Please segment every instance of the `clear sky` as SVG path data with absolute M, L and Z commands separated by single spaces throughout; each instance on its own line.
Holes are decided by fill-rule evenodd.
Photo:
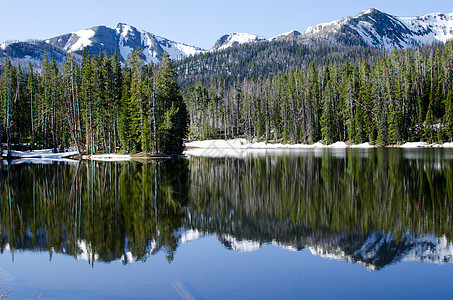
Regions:
M 99 25 L 113 27 L 122 22 L 175 41 L 209 49 L 222 34 L 237 32 L 252 33 L 267 38 L 292 30 L 305 31 L 307 27 L 355 15 L 366 8 L 375 8 L 396 16 L 416 16 L 434 12 L 453 13 L 453 0 L 386 0 L 382 1 L 354 0 L 325 1 L 319 0 L 300 1 L 290 0 L 161 0 L 157 1 L 123 0 L 78 0 L 74 1 L 58 0 L 28 0 L 16 1 L 0 0 L 0 43 L 11 40 L 44 39 Z

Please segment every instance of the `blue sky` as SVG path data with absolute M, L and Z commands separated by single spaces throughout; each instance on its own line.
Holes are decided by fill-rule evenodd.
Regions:
M 318 0 L 303 1 L 283 0 L 217 0 L 171 0 L 149 1 L 127 0 L 119 1 L 89 0 L 66 1 L 45 0 L 3 1 L 0 8 L 1 16 L 0 43 L 9 40 L 44 39 L 70 32 L 99 25 L 114 27 L 119 21 L 172 40 L 209 49 L 221 35 L 238 31 L 252 33 L 268 38 L 293 30 L 304 31 L 308 27 L 319 23 L 328 22 L 347 16 L 353 16 L 365 9 L 372 7 L 396 16 L 414 16 L 434 12 L 453 13 L 453 4 L 452 0 L 430 1 L 387 0 L 383 1 L 353 0 L 326 1 Z

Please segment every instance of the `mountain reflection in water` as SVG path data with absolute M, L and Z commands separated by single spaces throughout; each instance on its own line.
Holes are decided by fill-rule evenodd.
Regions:
M 453 168 L 452 151 L 445 149 L 378 149 L 360 150 L 348 149 L 340 153 L 328 150 L 292 152 L 244 158 L 212 158 L 194 157 L 157 162 L 80 162 L 76 165 L 54 164 L 47 165 L 35 164 L 3 165 L 0 174 L 1 208 L 0 247 L 2 252 L 21 250 L 58 252 L 94 262 L 107 262 L 120 259 L 126 264 L 139 260 L 145 260 L 155 253 L 164 252 L 170 262 L 177 258 L 177 249 L 180 244 L 209 235 L 215 235 L 226 248 L 239 251 L 252 251 L 269 244 L 277 245 L 295 251 L 308 248 L 314 255 L 360 263 L 370 269 L 376 270 L 400 261 L 423 261 L 437 263 L 452 263 L 453 259 Z

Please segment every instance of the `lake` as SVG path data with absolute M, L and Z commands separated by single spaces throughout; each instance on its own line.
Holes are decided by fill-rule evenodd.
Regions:
M 453 149 L 418 149 L 374 148 L 370 149 L 316 149 L 260 152 L 228 157 L 191 157 L 162 161 L 140 162 L 108 162 L 80 161 L 44 164 L 19 163 L 5 164 L 0 169 L 1 214 L 0 225 L 0 286 L 15 299 L 127 299 L 320 299 L 344 298 L 391 299 L 450 298 L 453 292 Z

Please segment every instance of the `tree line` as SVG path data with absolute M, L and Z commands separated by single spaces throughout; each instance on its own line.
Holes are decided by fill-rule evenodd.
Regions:
M 208 86 L 212 77 L 216 78 L 222 77 L 227 87 L 235 83 L 238 76 L 242 79 L 258 78 L 265 74 L 272 77 L 278 74 L 286 73 L 292 70 L 307 69 L 311 62 L 318 66 L 334 60 L 340 63 L 347 61 L 354 63 L 365 60 L 370 63 L 387 54 L 385 50 L 369 47 L 351 45 L 335 44 L 324 41 L 312 41 L 295 38 L 288 38 L 280 40 L 241 44 L 219 51 L 210 51 L 175 61 L 175 68 L 179 76 L 178 81 L 183 90 L 199 81 Z
M 184 97 L 190 116 L 190 137 L 200 139 L 245 137 L 251 140 L 298 143 L 349 141 L 357 143 L 369 142 L 384 145 L 409 141 L 444 142 L 453 140 L 453 108 L 452 104 L 453 82 L 453 42 L 449 42 L 443 47 L 420 48 L 411 50 L 395 50 L 387 55 L 382 55 L 372 63 L 366 58 L 351 63 L 347 59 L 343 62 L 331 61 L 321 64 L 310 63 L 307 67 L 288 71 L 274 76 L 262 75 L 250 79 L 238 77 L 235 83 L 228 85 L 222 77 L 211 77 L 209 84 L 204 84 L 200 81 L 188 87 L 184 93 Z
M 0 134 L 1 142 L 6 144 L 9 157 L 13 146 L 17 149 L 29 149 L 52 148 L 57 152 L 70 146 L 75 146 L 80 153 L 117 152 L 178 153 L 183 151 L 183 139 L 188 129 L 188 118 L 187 111 L 180 93 L 173 64 L 168 55 L 164 55 L 159 65 L 145 64 L 142 49 L 132 50 L 123 67 L 117 53 L 110 57 L 105 54 L 91 55 L 88 49 L 84 51 L 82 62 L 78 63 L 69 53 L 63 67 L 59 69 L 54 59 L 50 60 L 45 55 L 40 72 L 35 71 L 31 63 L 24 71 L 20 65 L 15 68 L 7 57 L 0 67 Z

